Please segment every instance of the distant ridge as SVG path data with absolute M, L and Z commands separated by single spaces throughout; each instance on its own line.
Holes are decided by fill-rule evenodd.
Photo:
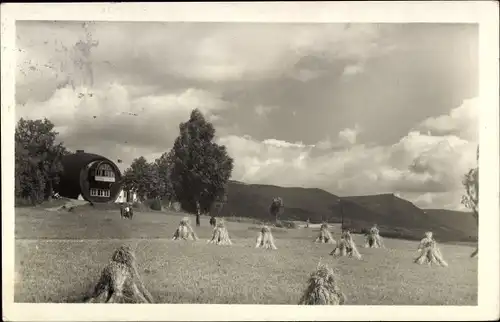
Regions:
M 274 220 L 268 212 L 268 208 L 273 197 L 278 196 L 283 198 L 285 205 L 285 210 L 281 218 L 282 220 L 303 221 L 309 219 L 311 223 L 319 223 L 325 221 L 332 223 L 340 223 L 344 213 L 344 224 L 356 231 L 366 230 L 376 223 L 381 227 L 381 232 L 385 231 L 387 235 L 401 236 L 414 239 L 421 238 L 425 231 L 432 230 L 438 239 L 445 241 L 472 241 L 477 240 L 477 229 L 474 218 L 465 212 L 456 212 L 438 209 L 421 209 L 409 201 L 389 193 L 374 195 L 340 197 L 318 188 L 289 187 L 281 187 L 272 185 L 252 184 L 231 180 L 228 185 L 228 202 L 221 211 L 221 216 L 229 216 L 244 217 L 270 221 Z
M 247 183 L 242 182 L 234 180 L 230 180 L 227 182 L 235 184 L 247 185 Z

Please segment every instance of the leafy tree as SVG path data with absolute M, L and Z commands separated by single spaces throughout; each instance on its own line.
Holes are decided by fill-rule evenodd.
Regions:
M 473 215 L 478 222 L 478 216 L 479 208 L 478 210 L 479 202 L 479 170 L 477 166 L 474 168 L 469 170 L 469 171 L 464 177 L 462 182 L 464 186 L 466 193 L 462 198 L 462 202 L 467 208 L 472 209 Z M 479 157 L 479 146 L 477 149 L 477 161 Z
M 164 193 L 164 187 L 163 182 L 160 178 L 158 166 L 154 163 L 149 163 L 142 155 L 141 157 L 134 159 L 130 167 L 124 172 L 123 181 L 123 189 L 136 192 L 139 200 L 144 201 L 148 198 L 156 198 L 161 197 Z
M 284 209 L 284 205 L 283 201 L 281 197 L 274 197 L 269 208 L 269 211 L 275 218 L 276 223 L 278 223 L 279 219 L 279 215 L 281 215 L 282 214 Z
M 171 174 L 173 165 L 173 157 L 171 152 L 164 152 L 159 158 L 155 160 L 155 164 L 158 169 L 159 178 L 163 185 L 164 189 L 162 197 L 169 201 L 169 208 L 174 200 L 175 202 L 175 194 L 171 178 Z
M 466 193 L 462 198 L 462 202 L 467 208 L 472 210 L 475 219 L 478 225 L 479 207 L 479 170 L 477 165 L 475 168 L 470 169 L 464 177 L 462 182 L 464 186 Z M 478 145 L 476 157 L 478 163 L 479 159 L 479 147 Z M 477 250 L 471 255 L 472 256 L 477 255 Z
M 188 212 L 193 213 L 197 213 L 197 203 L 199 203 L 201 212 L 205 213 L 209 211 L 215 200 L 223 195 L 226 189 L 226 185 L 231 175 L 233 168 L 233 160 L 228 154 L 225 147 L 217 144 L 213 142 L 215 135 L 215 130 L 212 124 L 206 120 L 201 112 L 197 109 L 192 111 L 189 121 L 179 124 L 180 135 L 177 138 L 171 151 L 172 163 L 171 178 L 175 194 L 183 209 Z
M 30 199 L 33 204 L 39 203 L 45 199 L 50 199 L 53 193 L 53 187 L 59 182 L 62 169 L 61 157 L 69 153 L 62 143 L 55 144 L 58 133 L 54 129 L 54 124 L 46 118 L 42 120 L 26 120 L 22 118 L 18 122 L 15 133 L 15 173 L 16 177 L 15 184 L 15 193 L 17 198 Z

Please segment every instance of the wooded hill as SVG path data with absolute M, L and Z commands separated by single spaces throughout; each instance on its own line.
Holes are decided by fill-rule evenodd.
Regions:
M 285 205 L 284 211 L 279 219 L 289 221 L 306 221 L 309 217 L 310 223 L 320 223 L 324 221 L 331 223 L 341 223 L 343 213 L 344 225 L 356 232 L 364 232 L 376 223 L 379 227 L 382 234 L 388 237 L 397 237 L 413 239 L 421 239 L 425 231 L 431 230 L 439 241 L 477 241 L 477 228 L 475 220 L 471 213 L 436 209 L 423 210 L 408 201 L 391 194 L 386 194 L 363 196 L 339 197 L 321 189 L 313 188 L 281 187 L 269 185 L 246 184 L 235 181 L 230 181 L 228 189 L 228 201 L 219 215 L 226 217 L 230 216 L 253 218 L 268 221 L 274 221 L 268 210 L 272 198 L 276 196 L 283 198 Z

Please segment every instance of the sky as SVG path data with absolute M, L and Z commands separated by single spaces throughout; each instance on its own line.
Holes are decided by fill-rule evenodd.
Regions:
M 61 141 L 72 150 L 81 149 L 123 162 L 119 164 L 123 171 L 136 157 L 143 156 L 152 161 L 171 148 L 179 130 L 179 123 L 186 121 L 193 109 L 198 108 L 216 128 L 217 142 L 226 146 L 235 163 L 231 179 L 249 183 L 320 188 L 339 196 L 393 193 L 422 207 L 461 210 L 462 177 L 476 162 L 476 150 L 478 142 L 478 26 L 471 24 L 325 24 L 134 22 L 26 22 L 17 22 L 16 118 L 36 119 L 46 117 L 55 124 Z

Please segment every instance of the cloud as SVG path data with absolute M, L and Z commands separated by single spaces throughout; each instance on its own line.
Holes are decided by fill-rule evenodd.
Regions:
M 356 124 L 356 125 L 353 129 L 347 128 L 339 132 L 339 138 L 344 140 L 351 144 L 355 144 L 357 136 L 360 131 L 359 125 Z
M 337 139 L 333 141 L 328 137 L 325 139 L 318 141 L 315 145 L 315 147 L 321 150 L 338 149 L 347 147 L 356 144 L 357 138 L 359 134 L 362 130 L 357 123 L 353 128 L 346 128 L 340 131 L 337 136 Z
M 291 143 L 281 140 L 271 139 L 267 139 L 262 142 L 262 143 L 266 145 L 281 148 L 305 148 L 306 146 L 301 142 Z
M 301 68 L 303 69 L 295 69 L 290 72 L 290 76 L 293 78 L 302 82 L 308 82 L 317 78 L 318 78 L 326 73 L 324 70 L 313 70 L 305 68 Z
M 257 105 L 254 109 L 256 114 L 260 117 L 264 117 L 273 111 L 278 109 L 279 108 L 275 106 L 271 106 Z
M 84 24 L 77 22 L 23 22 L 17 24 L 17 44 L 20 56 L 17 78 L 20 86 L 41 84 L 46 91 L 53 90 L 57 85 L 74 81 L 79 86 L 87 86 L 92 82 L 96 84 L 105 83 L 111 79 L 130 82 L 139 77 L 147 85 L 167 80 L 168 76 L 210 82 L 233 81 L 243 79 L 257 79 L 278 76 L 293 68 L 303 57 L 318 55 L 331 59 L 350 59 L 356 61 L 378 54 L 383 49 L 372 45 L 379 39 L 379 29 L 370 25 L 358 25 L 346 29 L 344 24 L 255 24 L 249 23 L 231 24 L 230 29 L 226 23 L 207 23 L 189 24 L 172 22 L 168 23 L 118 23 L 96 22 Z M 313 78 L 322 70 L 306 68 L 297 74 L 305 80 Z
M 160 95 L 142 96 L 137 98 L 131 97 L 129 87 L 116 83 L 112 83 L 102 89 L 78 88 L 74 91 L 69 87 L 58 89 L 51 98 L 42 103 L 30 101 L 23 105 L 18 105 L 16 110 L 17 118 L 23 117 L 34 119 L 46 117 L 56 125 L 56 130 L 60 132 L 60 138 L 70 149 L 78 149 L 87 147 L 94 151 L 100 146 L 104 145 L 105 156 L 114 153 L 126 162 L 135 157 L 140 156 L 135 152 L 142 151 L 147 154 L 158 154 L 169 149 L 178 133 L 180 123 L 187 120 L 192 110 L 196 108 L 200 109 L 206 117 L 217 125 L 219 118 L 217 114 L 221 111 L 228 109 L 231 105 L 213 93 L 193 88 L 178 92 Z M 106 150 L 111 146 L 119 146 L 112 152 Z
M 345 67 L 342 74 L 346 76 L 359 74 L 363 72 L 364 68 L 362 65 L 349 65 Z
M 383 146 L 367 146 L 356 142 L 356 135 L 361 129 L 357 126 L 352 129 L 346 129 L 339 132 L 338 137 L 344 140 L 345 145 L 341 149 L 331 150 L 333 143 L 325 141 L 312 145 L 308 145 L 271 139 L 259 141 L 249 137 L 228 136 L 221 138 L 219 142 L 227 146 L 229 152 L 235 159 L 234 179 L 250 183 L 259 183 L 292 186 L 321 187 L 337 195 L 358 195 L 391 192 L 396 193 L 423 207 L 440 207 L 445 206 L 450 209 L 463 209 L 460 202 L 463 191 L 461 181 L 462 177 L 475 163 L 476 141 L 466 139 L 453 135 L 435 135 L 423 134 L 417 131 L 411 131 L 394 144 Z M 448 115 L 440 116 L 452 118 L 456 113 L 455 109 Z M 468 123 L 460 123 L 462 127 L 468 128 Z M 433 123 L 430 118 L 423 123 Z M 458 132 L 463 133 L 462 128 L 457 128 Z
M 451 112 L 447 115 L 443 115 L 435 117 L 429 118 L 422 122 L 419 127 L 423 130 L 427 130 L 437 135 L 452 134 L 468 140 L 477 141 L 478 135 L 479 105 L 478 98 L 472 98 L 464 101 L 462 105 L 451 110 Z

